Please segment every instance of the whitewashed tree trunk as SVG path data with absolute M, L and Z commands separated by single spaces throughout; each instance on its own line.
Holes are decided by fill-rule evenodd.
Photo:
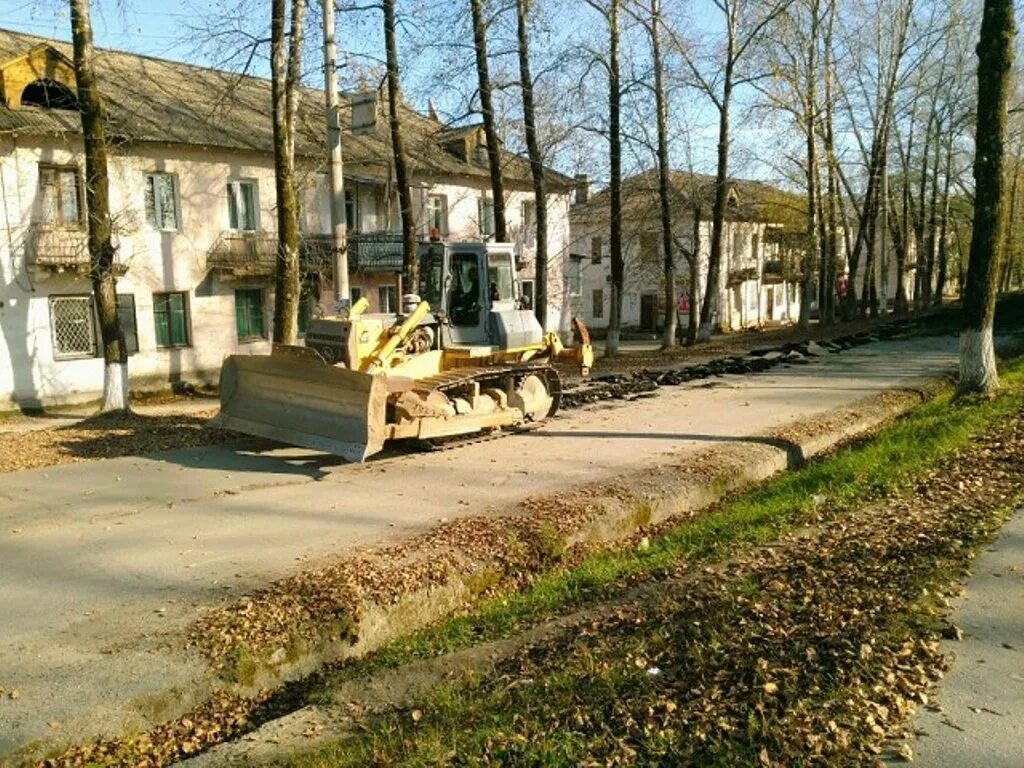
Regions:
M 126 363 L 113 362 L 105 364 L 104 375 L 104 385 L 101 411 L 105 413 L 112 411 L 126 411 L 129 407 L 129 397 L 128 368 Z
M 962 331 L 960 337 L 960 376 L 959 391 L 987 393 L 995 391 L 999 386 L 997 366 L 993 338 L 993 329 L 990 325 L 982 330 L 970 329 Z

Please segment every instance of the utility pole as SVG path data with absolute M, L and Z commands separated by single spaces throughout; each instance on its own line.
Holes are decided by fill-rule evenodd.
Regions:
M 334 29 L 335 11 L 333 0 L 322 0 L 324 28 L 325 105 L 327 133 L 327 147 L 329 154 L 329 175 L 330 209 L 335 298 L 339 309 L 346 312 L 351 302 L 349 282 L 346 221 L 340 118 L 338 100 L 335 33 Z

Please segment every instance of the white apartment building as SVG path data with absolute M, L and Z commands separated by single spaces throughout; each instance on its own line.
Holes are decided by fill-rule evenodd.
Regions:
M 723 330 L 737 330 L 774 323 L 796 322 L 799 315 L 799 285 L 792 279 L 798 255 L 785 245 L 784 231 L 799 213 L 799 198 L 756 181 L 730 180 L 722 263 L 718 282 L 717 323 Z M 625 269 L 622 318 L 622 328 L 654 333 L 663 326 L 665 306 L 663 250 L 657 173 L 652 170 L 624 180 L 622 226 Z M 591 328 L 607 328 L 611 294 L 609 195 L 607 189 L 591 197 L 584 179 L 579 179 L 570 215 L 572 235 L 567 282 L 570 313 L 581 316 Z M 671 177 L 675 262 L 678 293 L 686 293 L 691 307 L 699 308 L 707 285 L 712 224 L 711 220 L 715 183 L 714 177 L 673 171 Z M 683 253 L 697 253 L 698 284 L 691 291 L 689 262 Z
M 116 235 L 119 306 L 129 348 L 129 373 L 132 389 L 160 389 L 179 381 L 216 381 L 222 359 L 230 353 L 268 353 L 272 311 L 276 224 L 269 81 L 116 51 L 97 50 L 95 65 L 107 112 L 112 209 Z M 88 270 L 84 207 L 84 155 L 69 43 L 0 30 L 0 410 L 95 399 L 102 388 L 103 367 Z M 383 102 L 374 93 L 349 96 L 342 113 L 351 289 L 370 300 L 372 311 L 396 311 L 401 254 L 399 216 Z M 452 128 L 405 108 L 406 137 L 420 237 L 459 240 L 492 238 L 493 208 L 480 127 Z M 303 309 L 299 327 L 313 313 L 330 311 L 334 306 L 322 93 L 305 91 L 299 109 L 297 147 L 302 206 Z M 563 274 L 568 252 L 571 179 L 549 172 L 549 327 L 564 330 L 569 318 Z M 523 292 L 532 297 L 534 201 L 527 162 L 505 152 L 506 212 L 515 240 Z

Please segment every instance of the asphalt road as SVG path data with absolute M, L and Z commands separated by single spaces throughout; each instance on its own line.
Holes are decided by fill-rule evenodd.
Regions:
M 288 448 L 258 452 L 235 446 L 194 449 L 0 475 L 0 688 L 19 690 L 18 700 L 0 699 L 0 759 L 27 744 L 135 727 L 142 723 L 133 712 L 157 719 L 202 686 L 206 671 L 201 659 L 182 650 L 180 636 L 202 610 L 275 578 L 358 549 L 424 530 L 444 518 L 493 512 L 532 494 L 585 485 L 613 473 L 647 467 L 714 444 L 754 437 L 791 422 L 851 404 L 880 391 L 955 369 L 956 339 L 941 337 L 879 343 L 755 376 L 723 379 L 663 390 L 656 397 L 621 406 L 593 406 L 555 419 L 535 432 L 439 453 L 411 454 L 392 451 L 364 465 L 348 465 L 330 456 Z

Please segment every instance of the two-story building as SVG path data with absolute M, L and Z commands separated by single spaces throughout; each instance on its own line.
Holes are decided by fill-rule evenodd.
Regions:
M 129 373 L 132 389 L 161 388 L 180 380 L 215 381 L 224 356 L 235 352 L 269 352 L 276 228 L 270 85 L 268 80 L 116 51 L 97 50 L 94 64 L 106 108 L 120 313 L 130 352 Z M 0 30 L 0 409 L 93 399 L 102 388 L 103 373 L 85 235 L 84 156 L 70 43 Z M 375 93 L 347 94 L 342 112 L 350 275 L 353 296 L 365 295 L 375 311 L 397 311 L 401 255 L 399 217 L 385 101 Z M 471 240 L 493 238 L 493 210 L 482 131 L 478 126 L 453 128 L 405 107 L 403 113 L 418 233 L 423 238 Z M 296 145 L 302 214 L 303 321 L 312 313 L 334 308 L 323 93 L 308 89 L 300 97 Z M 528 162 L 504 152 L 507 219 L 514 234 L 523 292 L 532 299 L 534 205 Z M 562 287 L 569 242 L 570 178 L 549 172 L 549 218 L 550 328 L 564 330 L 568 298 Z
M 799 226 L 800 198 L 758 181 L 731 179 L 729 183 L 722 261 L 718 283 L 717 324 L 727 331 L 773 323 L 796 322 L 799 312 L 799 288 L 793 277 L 798 258 L 782 234 Z M 649 171 L 624 179 L 622 195 L 623 260 L 625 264 L 622 327 L 654 333 L 663 325 L 665 305 L 663 250 L 657 172 Z M 575 200 L 570 213 L 572 237 L 567 282 L 570 312 L 581 316 L 589 326 L 596 329 L 607 328 L 611 295 L 609 190 L 591 196 L 585 178 L 576 180 Z M 715 178 L 700 174 L 674 171 L 671 175 L 674 256 L 678 293 L 687 295 L 689 306 L 699 308 L 706 290 L 711 237 Z M 697 286 L 690 286 L 690 266 L 686 254 L 696 254 Z

